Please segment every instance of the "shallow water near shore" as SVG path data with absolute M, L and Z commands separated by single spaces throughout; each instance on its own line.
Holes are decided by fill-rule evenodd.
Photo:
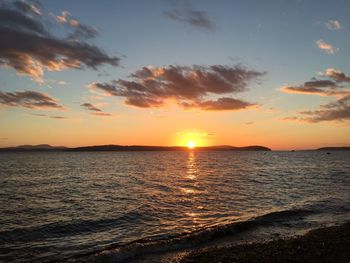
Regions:
M 17 153 L 0 153 L 0 260 L 17 262 L 59 260 L 97 252 L 119 259 L 135 254 L 146 247 L 153 251 L 188 247 L 224 236 L 238 234 L 248 229 L 280 223 L 299 225 L 300 229 L 326 224 L 338 224 L 350 218 L 350 152 L 333 152 L 329 154 L 316 151 L 294 152 L 93 152 Z

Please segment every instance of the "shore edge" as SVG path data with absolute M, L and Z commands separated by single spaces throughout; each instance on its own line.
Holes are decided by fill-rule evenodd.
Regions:
M 224 247 L 225 248 L 212 248 L 192 251 L 177 261 L 184 263 L 197 262 L 260 262 L 315 262 L 350 262 L 350 220 L 348 222 L 342 225 L 316 229 L 311 231 L 305 235 L 287 239 L 281 239 L 264 243 L 255 243 Z

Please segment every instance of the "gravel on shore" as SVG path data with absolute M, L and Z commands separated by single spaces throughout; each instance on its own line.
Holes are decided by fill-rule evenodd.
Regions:
M 293 262 L 305 262 L 314 263 L 327 262 L 350 263 L 350 222 L 343 225 L 312 230 L 307 235 L 286 239 L 282 239 L 265 243 L 254 243 L 221 248 L 212 248 L 204 250 L 198 250 L 191 252 L 180 260 L 182 263 L 199 262 L 203 263 L 210 262 L 232 262 L 245 263 L 258 262 L 262 263 L 266 262 L 273 263 L 282 262 L 286 263 Z

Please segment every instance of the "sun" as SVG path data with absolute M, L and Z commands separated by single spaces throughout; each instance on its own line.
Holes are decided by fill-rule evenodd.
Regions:
M 194 149 L 196 147 L 196 143 L 195 142 L 191 140 L 192 141 L 188 141 L 187 143 L 187 147 L 190 149 Z

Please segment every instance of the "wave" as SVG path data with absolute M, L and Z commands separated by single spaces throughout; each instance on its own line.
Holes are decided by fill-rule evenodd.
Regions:
M 150 238 L 140 239 L 124 245 L 111 246 L 103 250 L 71 258 L 75 261 L 90 262 L 88 261 L 111 262 L 120 262 L 141 255 L 155 253 L 169 252 L 184 249 L 194 248 L 206 243 L 230 236 L 256 230 L 260 227 L 264 227 L 275 226 L 276 224 L 289 222 L 295 220 L 300 220 L 304 217 L 315 214 L 320 213 L 320 211 L 308 209 L 293 209 L 289 210 L 275 211 L 243 221 L 222 225 L 214 226 L 188 233 L 180 234 L 177 236 L 164 239 L 159 239 L 155 240 Z
M 94 232 L 100 232 L 111 229 L 117 225 L 122 226 L 123 224 L 127 225 L 132 222 L 136 223 L 140 221 L 152 220 L 151 214 L 145 211 L 145 205 L 129 211 L 122 215 L 116 218 L 109 218 L 97 220 L 80 220 L 64 221 L 52 223 L 34 227 L 20 228 L 0 232 L 0 242 L 7 243 L 26 242 L 45 239 L 45 237 L 53 238 L 58 237 L 81 235 L 82 234 Z

